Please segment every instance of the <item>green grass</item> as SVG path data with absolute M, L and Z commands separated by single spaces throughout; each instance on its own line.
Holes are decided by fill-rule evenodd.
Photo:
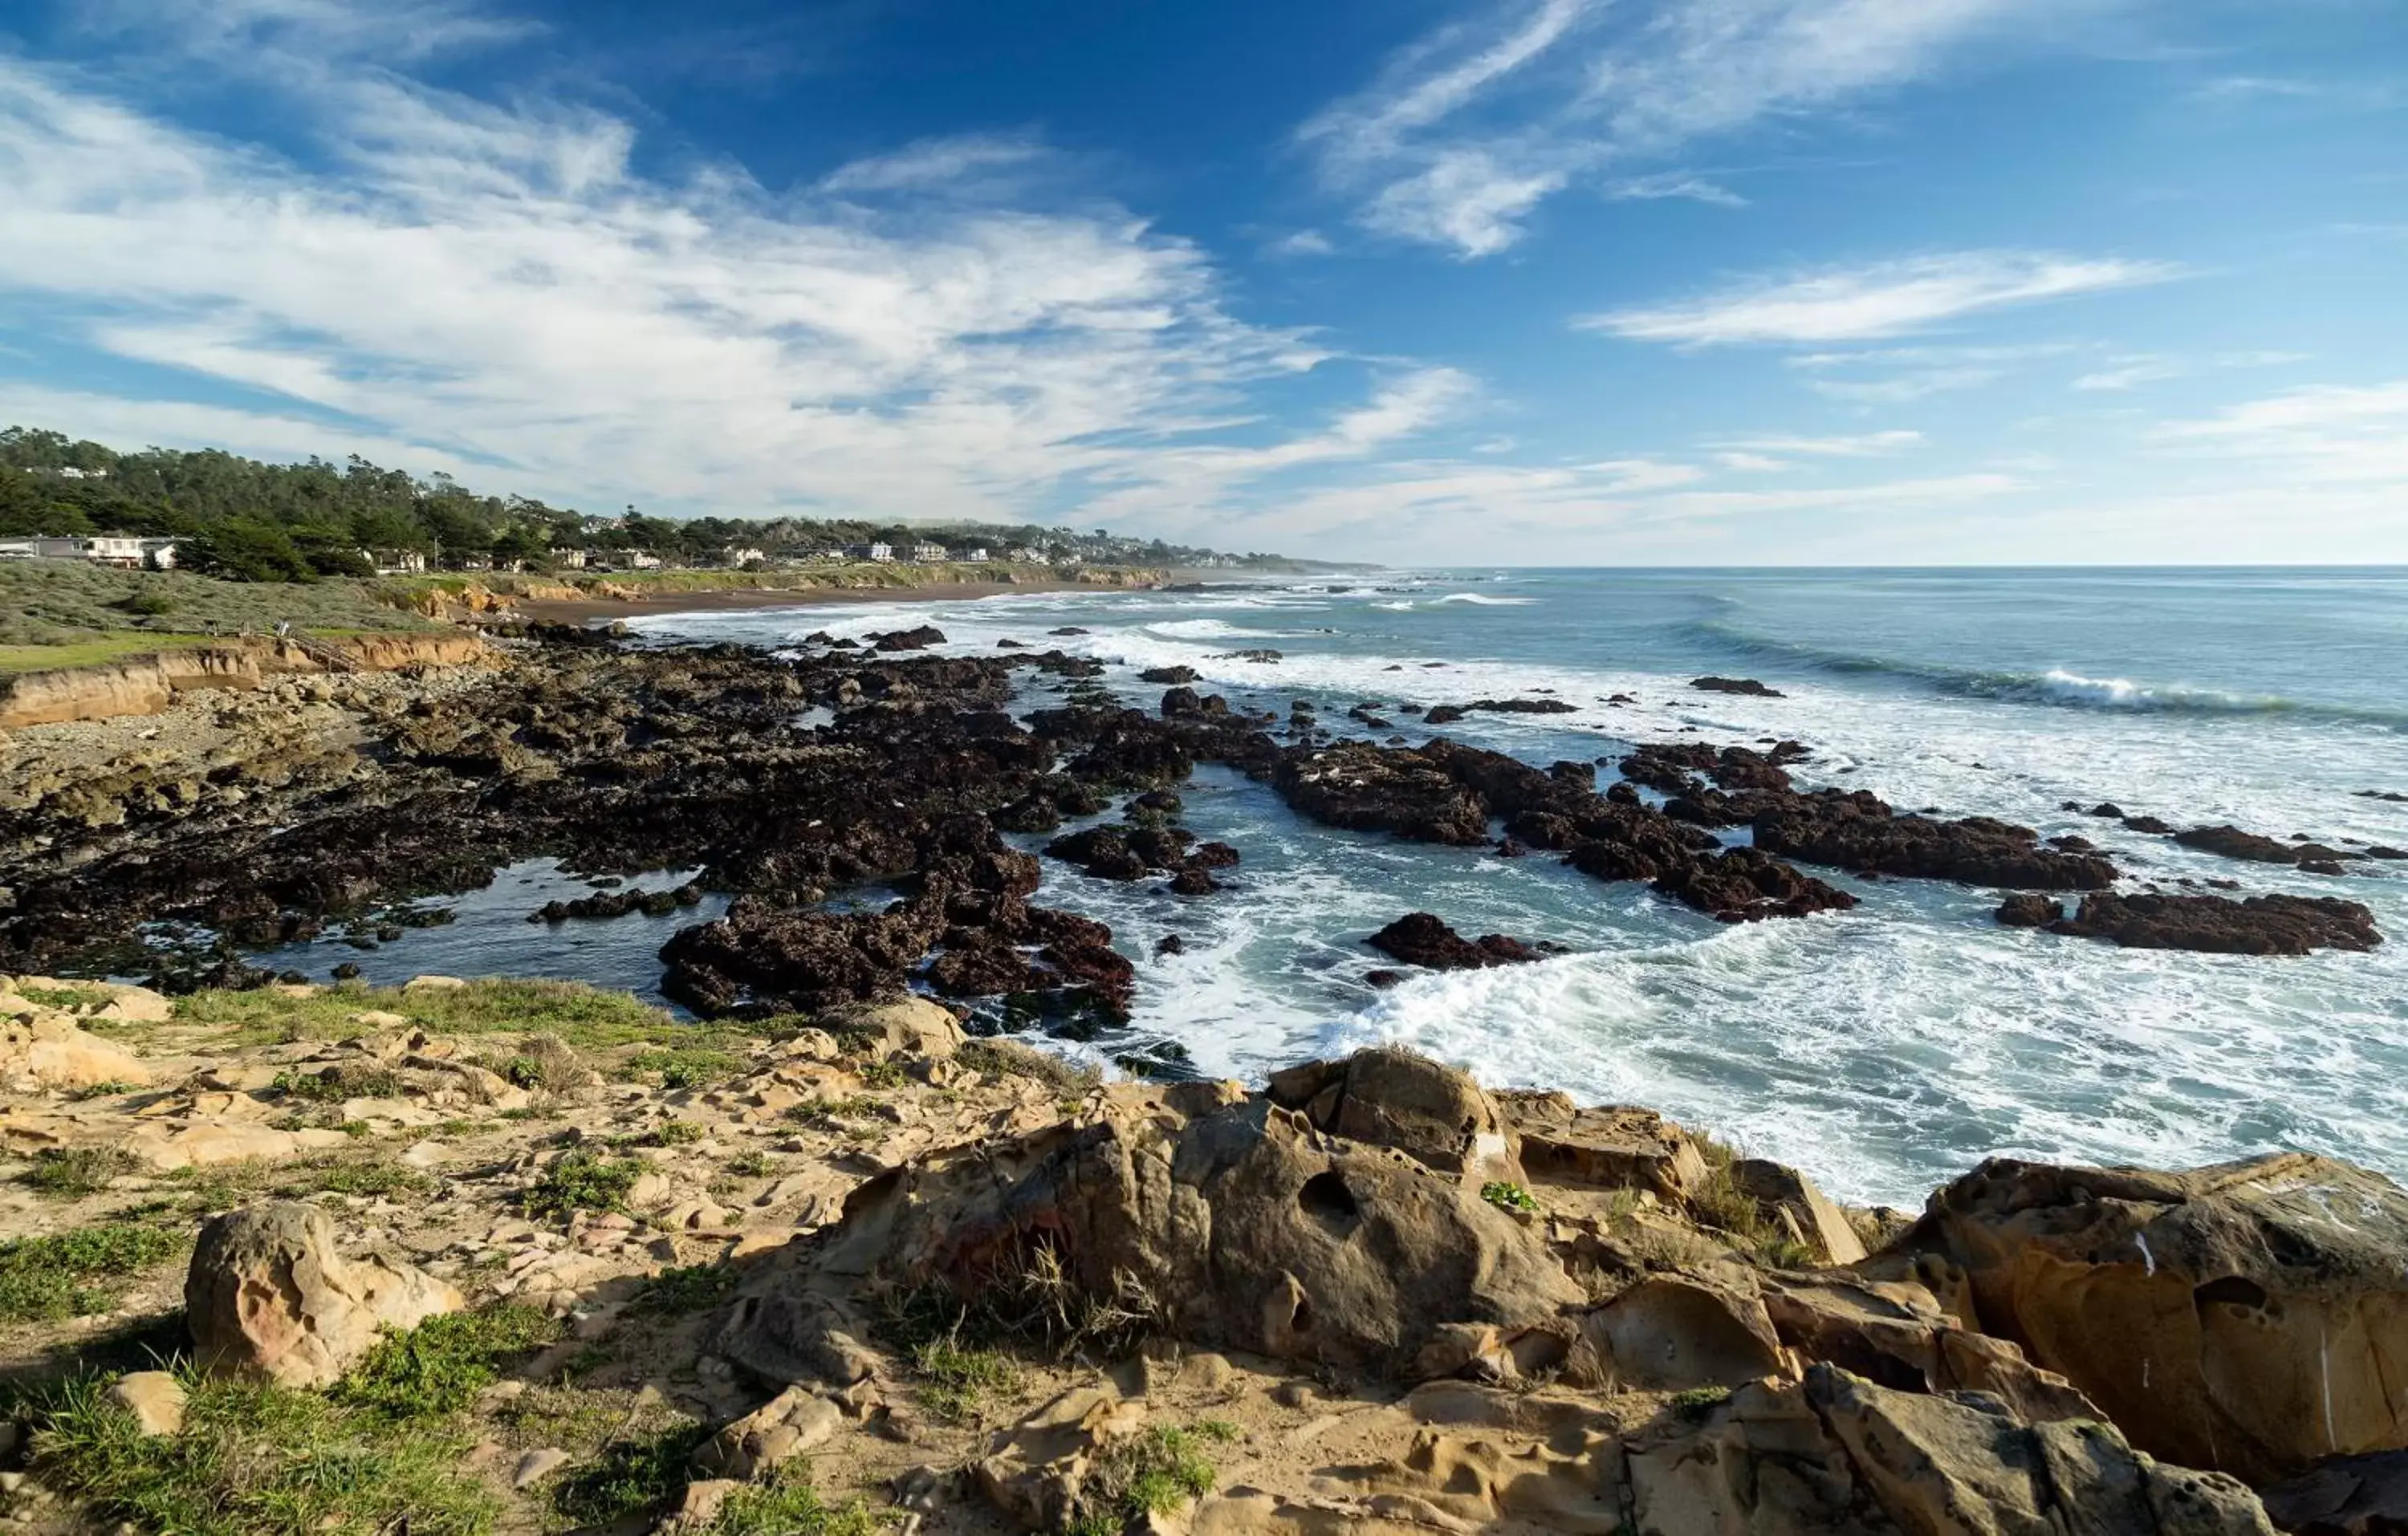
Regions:
M 283 622 L 310 632 L 426 630 L 437 625 L 388 604 L 367 583 L 333 580 L 304 585 L 232 583 L 187 572 L 128 571 L 90 566 L 80 561 L 8 562 L 0 570 L 0 672 L 19 650 L 59 656 L 84 652 L 74 659 L 44 659 L 26 664 L 36 667 L 79 665 L 244 632 L 265 634 Z
M 1101 1069 L 1092 1066 L 1078 1066 L 1051 1054 L 1004 1039 L 971 1039 L 956 1049 L 955 1059 L 961 1066 L 987 1074 L 1026 1077 L 1045 1084 L 1059 1099 L 1081 1099 L 1102 1082 Z
M 638 1314 L 682 1315 L 711 1306 L 730 1293 L 737 1283 L 736 1271 L 724 1264 L 700 1264 L 667 1269 L 655 1275 L 630 1304 L 629 1311 Z
M 688 1458 L 710 1433 L 706 1426 L 688 1423 L 638 1438 L 620 1439 L 606 1444 L 592 1461 L 567 1471 L 552 1488 L 552 1504 L 556 1513 L 581 1526 L 605 1526 L 630 1516 L 659 1513 L 679 1496 L 688 1480 Z
M 759 1150 L 749 1150 L 728 1157 L 721 1166 L 724 1173 L 735 1178 L 756 1178 L 768 1176 L 776 1172 L 781 1165 L 779 1160 Z
M 611 1145 L 623 1149 L 648 1148 L 659 1149 L 693 1144 L 705 1140 L 708 1134 L 705 1127 L 692 1122 L 667 1121 L 643 1131 L 612 1139 Z
M 364 1011 L 390 1012 L 437 1034 L 555 1034 L 576 1050 L 605 1050 L 680 1037 L 678 1049 L 738 1050 L 749 1041 L 750 1035 L 728 1027 L 681 1024 L 627 993 L 602 990 L 566 982 L 489 979 L 472 981 L 461 988 L 407 993 L 395 988 L 338 987 L 302 998 L 267 991 L 202 991 L 177 1000 L 179 1021 L 232 1030 L 237 1043 L 257 1044 L 347 1039 L 361 1032 L 350 1016 Z
M 1010 1360 L 996 1350 L 964 1348 L 951 1336 L 924 1342 L 912 1352 L 912 1368 L 918 1379 L 916 1397 L 933 1417 L 950 1425 L 970 1421 L 982 1402 L 1016 1388 L 1021 1375 Z
M 338 1401 L 398 1421 L 450 1414 L 467 1406 L 484 1388 L 499 1380 L 503 1364 L 556 1341 L 563 1331 L 560 1322 L 538 1309 L 508 1303 L 435 1317 L 407 1332 L 385 1334 L 334 1390 Z
M 907 1086 L 910 1080 L 903 1067 L 896 1062 L 886 1060 L 864 1062 L 855 1069 L 856 1075 L 868 1086 L 875 1089 L 898 1090 Z
M 1510 1213 L 1537 1213 L 1541 1208 L 1538 1201 L 1519 1184 L 1508 1181 L 1493 1181 L 1484 1184 L 1480 1192 L 1484 1201 Z
M 738 1076 L 750 1066 L 750 1057 L 732 1050 L 693 1046 L 680 1046 L 636 1053 L 626 1059 L 623 1068 L 631 1076 L 658 1073 L 663 1088 L 680 1090 L 711 1087 Z
M 17 995 L 41 1007 L 63 1010 L 102 1005 L 112 999 L 108 989 L 96 986 L 65 985 L 62 986 L 35 986 L 17 989 Z
M 79 1199 L 105 1190 L 113 1179 L 133 1172 L 138 1165 L 133 1155 L 112 1145 L 69 1148 L 40 1148 L 21 1181 L 46 1198 L 57 1199 Z
M 75 668 L 93 667 L 165 651 L 208 643 L 212 636 L 141 632 L 70 639 L 58 643 L 0 644 L 0 675 Z M 11 627 L 0 627 L 0 633 L 11 633 Z
M 96 1226 L 56 1235 L 0 1241 L 0 1322 L 50 1321 L 96 1313 L 112 1306 L 132 1278 L 183 1253 L 191 1240 L 185 1231 L 144 1224 L 120 1223 Z
M 446 1422 L 396 1421 L 322 1394 L 201 1377 L 186 1371 L 186 1423 L 175 1436 L 144 1436 L 128 1414 L 106 1400 L 107 1378 L 87 1375 L 58 1388 L 37 1412 L 34 1473 L 43 1485 L 80 1503 L 98 1529 L 117 1521 L 159 1536 L 379 1536 L 407 1530 L 410 1536 L 485 1536 L 497 1514 L 494 1498 L 461 1469 L 473 1437 Z
M 565 1155 L 522 1195 L 522 1204 L 530 1216 L 553 1216 L 565 1220 L 580 1210 L 597 1213 L 624 1212 L 630 1189 L 646 1170 L 640 1159 L 609 1158 L 580 1148 Z
M 702 1527 L 695 1536 L 872 1536 L 887 1523 L 856 1500 L 834 1507 L 823 1502 L 807 1480 L 782 1471 L 768 1483 L 740 1487 L 731 1493 L 710 1523 Z
M 331 1157 L 303 1165 L 291 1182 L 280 1185 L 279 1193 L 293 1195 L 313 1192 L 326 1192 L 348 1196 L 388 1197 L 397 1194 L 423 1194 L 433 1190 L 435 1181 L 426 1174 L 395 1161 L 371 1157 Z
M 1116 1536 L 1130 1523 L 1150 1515 L 1170 1515 L 1212 1490 L 1217 1475 L 1206 1446 L 1236 1439 L 1235 1428 L 1220 1421 L 1208 1420 L 1185 1429 L 1159 1424 L 1107 1443 L 1098 1452 L 1079 1497 L 1078 1509 L 1067 1527 L 1069 1536 Z
M 87 1101 L 103 1098 L 116 1097 L 136 1091 L 140 1085 L 129 1082 L 111 1080 L 73 1090 L 67 1097 L 74 1101 Z

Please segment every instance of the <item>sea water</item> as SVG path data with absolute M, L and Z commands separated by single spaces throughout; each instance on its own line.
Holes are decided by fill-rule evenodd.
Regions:
M 644 637 L 790 645 L 815 629 L 845 636 L 932 622 L 953 654 L 994 654 L 1001 638 L 1095 657 L 1128 701 L 1152 707 L 1139 669 L 1183 663 L 1235 703 L 1286 714 L 1299 698 L 1342 733 L 1353 704 L 1379 704 L 1415 742 L 1430 734 L 1398 710 L 1508 696 L 1554 696 L 1577 708 L 1560 716 L 1469 715 L 1445 734 L 1535 763 L 1614 758 L 1637 741 L 1799 739 L 1813 751 L 1799 782 L 1872 790 L 1899 809 L 1990 815 L 2103 843 L 2135 883 L 2229 877 L 2256 891 L 2344 896 L 2371 905 L 2388 941 L 2374 953 L 2265 959 L 2131 950 L 1996 925 L 1997 893 L 1942 882 L 1869 881 L 1816 869 L 1864 897 L 1854 912 L 1727 926 L 1627 883 L 1598 883 L 1541 854 L 1513 859 L 1315 826 L 1243 776 L 1208 766 L 1185 790 L 1188 825 L 1243 852 L 1223 892 L 1197 899 L 1093 879 L 1050 859 L 1039 900 L 1105 920 L 1140 972 L 1130 1029 L 1088 1050 L 1175 1041 L 1202 1071 L 1257 1080 L 1275 1065 L 1382 1041 L 1411 1043 L 1501 1084 L 1562 1088 L 1585 1101 L 1641 1103 L 1806 1170 L 1843 1199 L 1907 1204 L 1988 1155 L 2184 1167 L 2286 1147 L 2329 1153 L 2408 1176 L 2408 864 L 2358 861 L 2340 879 L 2225 860 L 2059 808 L 2105 800 L 2183 825 L 2228 822 L 2274 837 L 2408 846 L 2408 807 L 2358 793 L 2408 789 L 2408 570 L 1471 571 L 1238 584 L 1203 592 L 1057 594 L 961 601 L 656 615 L 633 622 Z M 1369 985 L 1369 933 L 1413 910 L 1432 911 L 1469 936 L 1496 931 L 1569 951 L 1537 964 Z M 1701 673 L 1758 677 L 1784 698 L 1704 694 L 1687 685 Z M 1156 940 L 1177 933 L 1185 953 L 1155 958 Z M 1260 647 L 1283 653 L 1268 666 L 1229 654 Z M 1051 680 L 1024 672 L 1032 707 Z

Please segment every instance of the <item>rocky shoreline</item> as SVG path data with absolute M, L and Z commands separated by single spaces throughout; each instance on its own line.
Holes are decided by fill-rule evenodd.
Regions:
M 1254 714 L 1179 680 L 1141 710 L 1099 684 L 1099 663 L 1030 641 L 963 657 L 925 627 L 774 657 L 734 646 L 637 648 L 593 630 L 540 626 L 494 641 L 489 666 L 310 676 L 173 701 L 157 716 L 29 727 L 0 738 L 0 971 L 148 971 L 159 991 L 26 973 L 0 990 L 1 1303 L 19 1270 L 118 1261 L 23 1301 L 7 1372 L 87 1385 L 27 1390 L 1 1489 L 34 1529 L 183 1529 L 97 1470 L 273 1479 L 278 1455 L 187 1443 L 246 1434 L 234 1394 L 262 1381 L 398 1458 L 396 1393 L 454 1459 L 315 1505 L 305 1529 L 413 1530 L 939 1531 L 2390 1531 L 2408 1476 L 2408 1196 L 2377 1173 L 2296 1154 L 2179 1174 L 1992 1161 L 1933 1195 L 1922 1214 L 1839 1208 L 1798 1170 L 1743 1156 L 1642 1109 L 1501 1090 L 1397 1050 L 1292 1067 L 1266 1085 L 1086 1075 L 996 1032 L 1091 1033 L 1124 1016 L 1150 955 L 1180 945 L 1035 903 L 1046 863 L 1208 901 L 1246 853 L 1188 830 L 1180 788 L 1202 762 L 1248 774 L 1308 820 L 1498 857 L 1541 856 L 1727 923 L 1854 909 L 1846 880 L 1931 879 L 2001 893 L 2000 920 L 2111 942 L 2285 955 L 2380 942 L 2366 908 L 2337 899 L 2135 888 L 2101 849 L 1983 817 L 1900 811 L 1869 792 L 1801 787 L 1799 743 L 1643 743 L 1608 763 L 1527 764 L 1445 739 L 1400 739 L 1400 701 Z M 391 932 L 406 908 L 541 853 L 589 877 L 701 871 L 527 913 L 555 923 L 734 897 L 664 946 L 665 983 L 699 1024 L 572 986 L 424 979 L 396 992 L 294 984 L 244 958 L 258 944 Z M 1541 948 L 1416 912 L 1365 938 L 1364 961 L 1440 969 L 1535 963 Z M 2209 828 L 2182 838 L 2247 866 L 2369 856 Z M 380 1343 L 404 1330 L 415 1361 L 466 1350 L 441 1391 Z M 119 1378 L 118 1333 L 190 1363 Z M 1460 710 L 1552 713 L 1551 700 L 1483 699 Z M 826 902 L 869 884 L 893 893 L 875 910 Z

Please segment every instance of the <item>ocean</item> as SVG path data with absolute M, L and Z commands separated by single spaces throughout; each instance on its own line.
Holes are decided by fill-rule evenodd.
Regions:
M 1050 859 L 1039 900 L 1107 921 L 1140 973 L 1128 1031 L 1063 1049 L 1110 1057 L 1148 1042 L 1175 1042 L 1202 1072 L 1257 1080 L 1273 1066 L 1379 1041 L 1410 1043 L 1500 1084 L 1561 1088 L 1586 1101 L 1644 1104 L 1808 1172 L 1842 1199 L 1908 1206 L 1987 1156 L 2187 1167 L 2285 1147 L 2329 1153 L 2408 1177 L 2408 863 L 2356 862 L 2338 879 L 2223 859 L 2060 808 L 2105 800 L 2183 825 L 2227 822 L 2274 837 L 2408 845 L 2408 807 L 2361 793 L 2408 789 L 2408 569 L 1466 570 L 1245 583 L 1199 592 L 1058 594 L 964 601 L 657 615 L 633 622 L 644 637 L 787 645 L 814 629 L 847 635 L 931 622 L 956 653 L 992 653 L 1004 637 L 1095 657 L 1133 704 L 1158 698 L 1137 670 L 1184 663 L 1234 702 L 1286 713 L 1301 698 L 1343 732 L 1353 704 L 1424 706 L 1552 692 L 1578 711 L 1559 716 L 1470 715 L 1445 733 L 1537 763 L 1615 757 L 1638 741 L 1799 739 L 1813 752 L 1799 782 L 1870 789 L 1900 808 L 1991 816 L 2099 840 L 2135 881 L 2235 878 L 2249 891 L 2341 895 L 2369 904 L 2388 940 L 2374 953 L 2263 959 L 2130 950 L 1996 925 L 1996 893 L 1938 882 L 1871 881 L 1815 870 L 1864 897 L 1854 912 L 1727 927 L 1631 884 L 1599 884 L 1542 854 L 1518 859 L 1332 830 L 1297 818 L 1266 787 L 1210 767 L 1185 790 L 1188 826 L 1242 851 L 1221 893 L 1195 899 L 1096 880 Z M 377 968 L 550 972 L 650 989 L 661 931 L 695 915 L 547 935 L 521 923 L 542 871 L 519 871 L 491 926 L 463 918 L 389 947 Z M 1385 961 L 1361 940 L 1412 910 L 1432 911 L 1467 935 L 1498 932 L 1568 951 L 1531 966 L 1418 976 L 1383 993 L 1364 979 Z M 1760 678 L 1784 698 L 1703 694 L 1686 684 L 1703 673 Z M 1185 953 L 1155 958 L 1156 940 L 1176 932 Z M 1283 653 L 1269 666 L 1230 654 L 1260 647 Z

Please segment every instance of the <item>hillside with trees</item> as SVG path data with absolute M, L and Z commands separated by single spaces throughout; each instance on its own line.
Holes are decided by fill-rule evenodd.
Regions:
M 215 450 L 145 449 L 129 453 L 38 427 L 0 429 L 0 539 L 117 534 L 176 538 L 179 565 L 236 580 L 294 581 L 372 574 L 371 552 L 412 552 L 436 568 L 547 569 L 557 551 L 650 552 L 670 565 L 718 566 L 754 550 L 770 564 L 806 559 L 830 549 L 880 542 L 903 547 L 929 539 L 969 539 L 997 549 L 1031 547 L 1058 560 L 1277 571 L 1298 567 L 1270 554 L 1233 555 L 1200 548 L 1034 524 L 907 524 L 853 520 L 663 518 L 627 508 L 613 516 L 589 514 L 523 496 L 480 494 L 440 473 L 423 479 L 354 456 L 339 465 L 314 457 L 299 464 L 270 464 Z

